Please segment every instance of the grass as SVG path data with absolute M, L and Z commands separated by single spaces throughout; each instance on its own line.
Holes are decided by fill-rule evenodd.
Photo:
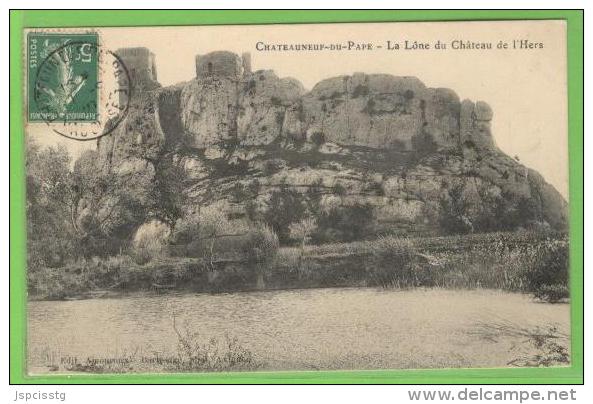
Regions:
M 276 257 L 256 265 L 247 258 L 233 254 L 217 256 L 215 260 L 199 258 L 165 257 L 140 264 L 125 255 L 100 260 L 95 258 L 61 268 L 45 268 L 29 272 L 29 295 L 35 299 L 62 299 L 72 297 L 94 297 L 88 293 L 145 290 L 160 291 L 172 289 L 199 292 L 216 292 L 261 289 L 263 280 L 265 289 L 280 289 L 318 287 L 375 286 L 391 288 L 434 287 L 451 289 L 462 288 L 468 289 L 485 288 L 530 293 L 543 301 L 558 302 L 568 297 L 568 242 L 565 236 L 556 234 L 523 232 L 519 233 L 490 233 L 459 236 L 412 238 L 388 236 L 372 240 L 307 246 L 303 249 L 288 247 L 280 248 Z
M 538 327 L 531 328 L 507 322 L 496 322 L 492 323 L 480 323 L 474 333 L 488 342 L 495 343 L 504 338 L 510 338 L 522 342 L 513 346 L 517 356 L 506 364 L 517 367 L 544 367 L 568 365 L 570 362 L 570 357 L 568 348 L 569 344 L 569 336 L 559 331 L 556 326 Z
M 499 233 L 484 235 L 478 235 L 472 240 L 452 238 L 417 240 L 383 237 L 370 245 L 371 256 L 377 264 L 372 267 L 372 277 L 378 285 L 389 287 L 416 287 L 420 286 L 450 288 L 484 288 L 533 293 L 535 297 L 551 302 L 556 302 L 568 297 L 568 244 L 565 238 L 542 237 L 538 235 Z
M 74 264 L 59 268 L 42 268 L 36 271 L 29 271 L 28 276 L 29 297 L 52 300 L 80 296 L 95 291 L 103 291 L 150 290 L 165 286 L 176 285 L 205 274 L 209 267 L 209 261 L 205 259 L 187 258 L 165 258 L 156 260 L 143 264 L 139 264 L 128 255 L 120 255 L 102 260 L 98 259 L 82 260 Z
M 237 338 L 226 335 L 222 338 L 203 338 L 200 333 L 187 326 L 178 327 L 173 318 L 173 327 L 177 337 L 177 346 L 172 349 L 173 354 L 165 354 L 158 352 L 144 352 L 139 348 L 107 358 L 89 358 L 68 357 L 67 360 L 59 359 L 60 355 L 46 352 L 45 360 L 50 370 L 56 372 L 108 373 L 153 372 L 214 372 L 237 371 L 252 371 L 258 369 L 262 364 L 255 357 L 253 353 L 241 345 Z
M 389 288 L 434 287 L 451 289 L 464 288 L 469 289 L 484 288 L 531 293 L 539 299 L 550 302 L 558 302 L 568 297 L 568 242 L 564 236 L 556 234 L 526 233 L 492 233 L 457 236 L 422 238 L 380 237 L 375 240 L 342 244 L 330 244 L 307 247 L 303 257 L 288 259 L 297 252 L 281 252 L 282 263 L 290 269 L 299 265 L 311 273 L 311 268 L 316 266 L 319 271 L 329 271 L 333 263 L 340 264 L 344 273 L 348 272 L 348 267 L 352 265 L 358 266 L 367 286 L 378 286 Z M 348 263 L 339 258 L 349 257 Z

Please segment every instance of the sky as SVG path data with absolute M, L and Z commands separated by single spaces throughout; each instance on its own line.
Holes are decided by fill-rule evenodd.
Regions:
M 295 77 L 309 90 L 322 79 L 359 72 L 417 77 L 429 87 L 441 87 L 453 89 L 461 99 L 484 100 L 493 108 L 492 132 L 496 143 L 507 154 L 518 157 L 522 163 L 537 170 L 566 198 L 568 194 L 568 174 L 566 66 L 566 27 L 564 21 L 448 22 L 414 23 L 301 24 L 279 25 L 98 28 L 100 41 L 109 51 L 124 47 L 146 46 L 155 54 L 159 82 L 164 86 L 190 80 L 195 77 L 194 57 L 216 50 L 229 50 L 238 53 L 251 52 L 252 70 L 272 68 L 280 77 Z M 54 133 L 45 124 L 28 124 L 27 132 L 41 145 L 64 144 L 76 157 L 84 150 L 95 147 L 96 141 L 79 142 L 66 139 Z M 310 51 L 260 51 L 261 44 L 299 44 L 306 43 L 345 44 L 349 41 L 359 44 L 372 43 L 374 50 Z M 453 50 L 451 46 L 455 40 L 492 43 L 492 50 Z M 429 50 L 403 50 L 404 41 L 432 44 Z M 513 40 L 525 40 L 538 45 L 528 49 L 512 49 Z M 400 44 L 400 50 L 387 50 L 387 42 Z M 447 44 L 447 49 L 433 49 L 437 41 Z M 508 49 L 497 49 L 499 41 L 509 44 Z

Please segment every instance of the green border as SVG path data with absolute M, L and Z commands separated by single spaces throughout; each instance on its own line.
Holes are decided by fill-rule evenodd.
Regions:
M 286 11 L 268 10 L 164 11 L 160 10 L 110 11 L 106 10 L 40 11 L 10 11 L 10 14 L 10 274 L 10 384 L 143 384 L 148 383 L 171 384 L 203 383 L 264 384 L 272 383 L 291 384 L 305 383 L 318 384 L 355 383 L 368 384 L 583 384 L 583 376 L 583 129 L 583 10 L 573 10 L 343 10 L 317 11 L 295 10 Z M 519 19 L 561 19 L 567 21 L 570 177 L 570 231 L 572 347 L 572 366 L 562 368 L 458 369 L 436 370 L 356 371 L 280 372 L 193 374 L 72 375 L 42 376 L 29 376 L 25 374 L 26 311 L 26 238 L 23 103 L 23 68 L 22 42 L 24 28 L 57 27 L 73 27 L 246 24 L 349 22 L 480 20 L 514 20 Z

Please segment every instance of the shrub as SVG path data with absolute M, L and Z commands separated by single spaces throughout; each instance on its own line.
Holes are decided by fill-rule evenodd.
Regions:
M 253 353 L 240 345 L 237 338 L 231 338 L 227 334 L 223 340 L 216 338 L 211 338 L 205 343 L 200 342 L 199 334 L 194 332 L 188 331 L 182 333 L 178 330 L 178 352 L 177 361 L 170 361 L 173 365 L 169 365 L 173 370 L 186 372 L 197 371 L 223 371 L 252 370 L 257 368 L 257 364 L 254 357 Z
M 311 135 L 310 139 L 313 143 L 319 147 L 320 146 L 324 144 L 326 140 L 325 139 L 325 135 L 321 132 L 315 132 Z
M 333 194 L 341 196 L 346 195 L 347 192 L 345 187 L 341 184 L 340 183 L 336 183 L 333 188 Z
M 427 267 L 419 262 L 417 249 L 413 241 L 405 238 L 389 237 L 381 237 L 369 243 L 369 250 L 374 262 L 371 271 L 371 283 L 385 287 L 400 287 L 431 286 L 431 280 L 427 271 Z
M 556 303 L 569 296 L 569 291 L 567 285 L 556 284 L 551 285 L 542 285 L 537 288 L 533 293 L 535 297 L 541 300 L 551 303 Z
M 274 191 L 271 195 L 267 209 L 263 216 L 264 220 L 276 233 L 281 243 L 285 244 L 290 241 L 289 227 L 291 223 L 298 222 L 305 216 L 306 210 L 302 195 L 293 189 L 284 188 L 279 191 Z
M 270 176 L 278 172 L 282 169 L 282 164 L 279 160 L 275 159 L 271 159 L 273 160 L 267 160 L 265 161 L 263 170 L 265 175 Z
M 279 247 L 279 240 L 277 235 L 271 227 L 265 224 L 259 224 L 254 228 L 250 229 L 245 239 L 243 246 L 243 252 L 248 262 L 255 264 L 260 264 L 269 263 L 277 254 Z
M 256 288 L 261 290 L 265 288 L 265 276 L 274 260 L 278 252 L 279 246 L 279 242 L 278 237 L 272 228 L 264 224 L 260 224 L 255 228 L 250 230 L 246 238 L 244 245 L 244 254 L 248 263 L 254 269 L 256 276 Z
M 140 226 L 136 232 L 132 245 L 131 251 L 133 259 L 139 264 L 143 264 L 165 255 L 166 251 L 165 247 L 168 242 L 170 231 L 169 227 L 165 224 L 156 220 L 154 220 Z
M 302 250 L 298 248 L 292 247 L 286 247 L 279 249 L 276 258 L 276 264 L 289 269 L 289 271 L 299 271 L 303 258 L 305 258 Z
M 366 191 L 378 196 L 385 196 L 385 192 L 381 183 L 376 181 L 371 181 L 367 184 L 366 189 Z
M 230 194 L 230 195 L 232 199 L 235 203 L 240 203 L 244 201 L 249 198 L 249 194 L 246 189 L 246 188 L 242 183 L 238 182 L 236 182 L 231 189 Z
M 80 287 L 83 282 L 81 274 L 74 272 L 68 273 L 65 268 L 54 268 L 42 267 L 35 271 L 28 271 L 27 277 L 28 281 L 28 287 L 29 295 L 40 297 L 46 299 L 62 299 L 70 294 L 74 294 L 80 291 Z
M 228 220 L 221 206 L 216 204 L 201 209 L 197 212 L 186 216 L 178 221 L 175 226 L 172 241 L 175 244 L 184 244 L 188 246 L 188 255 L 193 257 L 208 258 L 212 264 L 219 251 L 225 251 L 224 247 L 228 247 L 226 240 L 231 238 L 240 233 L 243 229 L 235 223 Z
M 527 290 L 533 293 L 536 297 L 549 302 L 556 302 L 569 296 L 568 289 L 568 243 L 562 240 L 550 240 L 550 239 L 538 245 L 533 265 L 526 269 L 524 275 Z
M 473 232 L 473 225 L 468 216 L 467 215 L 469 204 L 463 194 L 464 188 L 463 184 L 456 184 L 449 189 L 448 194 L 443 196 L 439 201 L 440 207 L 439 224 L 442 230 L 446 234 L 464 234 Z
M 33 271 L 45 267 L 55 268 L 65 265 L 68 261 L 72 261 L 78 253 L 75 247 L 76 244 L 73 236 L 65 237 L 61 234 L 57 234 L 53 237 L 48 237 L 41 239 L 32 236 L 28 243 L 27 254 L 28 271 Z
M 304 249 L 305 245 L 310 239 L 311 234 L 315 231 L 316 227 L 316 221 L 311 218 L 305 218 L 298 222 L 292 223 L 289 227 L 290 237 L 300 242 L 301 244 L 301 249 Z
M 369 236 L 372 232 L 374 222 L 373 207 L 369 204 L 356 204 L 351 206 L 336 207 L 332 208 L 327 212 L 323 212 L 317 217 L 318 229 L 311 237 L 316 242 L 336 242 L 341 241 L 346 242 L 363 239 Z

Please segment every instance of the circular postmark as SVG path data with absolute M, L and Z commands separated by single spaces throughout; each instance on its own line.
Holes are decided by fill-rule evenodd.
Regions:
M 129 110 L 132 91 L 132 81 L 127 68 L 121 58 L 116 54 L 94 43 L 81 41 L 70 41 L 50 52 L 40 63 L 35 79 L 33 97 L 36 107 L 41 113 L 43 121 L 57 134 L 75 140 L 93 140 L 110 133 L 124 120 Z

